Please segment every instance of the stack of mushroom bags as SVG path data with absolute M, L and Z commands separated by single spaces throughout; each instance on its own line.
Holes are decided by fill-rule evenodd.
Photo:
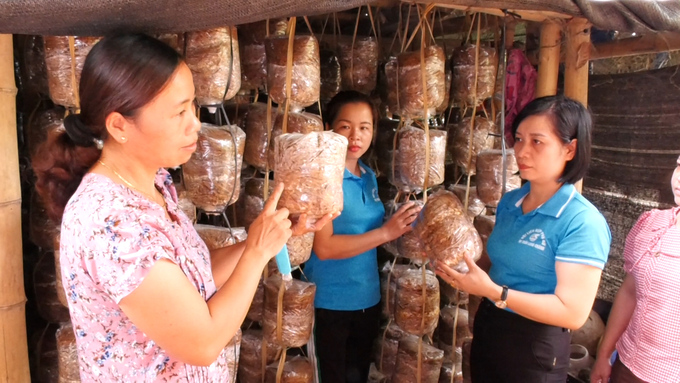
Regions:
M 384 106 L 390 119 L 381 119 L 374 144 L 379 147 L 379 170 L 393 187 L 386 203 L 387 218 L 406 202 L 414 202 L 422 208 L 410 232 L 382 247 L 389 256 L 381 271 L 382 305 L 385 325 L 374 346 L 375 381 L 398 382 L 469 382 L 469 355 L 474 317 L 481 298 L 458 291 L 435 276 L 432 272 L 432 263 L 442 263 L 459 272 L 468 272 L 465 255 L 476 261 L 485 253 L 487 239 L 495 223 L 495 209 L 503 193 L 520 186 L 517 166 L 512 149 L 503 149 L 496 118 L 486 112 L 500 88 L 496 85 L 498 62 L 495 48 L 466 44 L 447 52 L 440 45 L 427 45 L 384 58 Z

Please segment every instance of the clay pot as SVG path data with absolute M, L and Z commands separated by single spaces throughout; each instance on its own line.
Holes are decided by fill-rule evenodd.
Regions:
M 582 370 L 591 368 L 595 361 L 593 357 L 589 353 L 586 347 L 582 345 L 578 344 L 572 344 L 570 347 L 570 354 L 569 373 L 574 376 L 579 376 L 579 372 Z
M 599 342 L 605 331 L 605 325 L 597 312 L 592 311 L 584 325 L 580 328 L 572 333 L 571 342 L 573 344 L 583 345 L 588 350 L 589 354 L 594 356 L 596 355 Z

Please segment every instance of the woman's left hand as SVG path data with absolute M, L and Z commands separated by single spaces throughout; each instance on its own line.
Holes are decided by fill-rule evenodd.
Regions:
M 308 226 L 308 217 L 306 213 L 302 213 L 299 217 L 297 221 L 291 228 L 292 232 L 292 236 L 299 236 L 304 235 L 310 232 L 316 232 L 320 230 L 328 223 L 340 215 L 340 212 L 336 212 L 334 213 L 330 213 L 317 220 L 312 226 Z
M 498 298 L 496 292 L 501 289 L 500 286 L 496 285 L 490 278 L 487 273 L 477 266 L 470 256 L 466 254 L 464 259 L 469 269 L 468 273 L 463 274 L 452 269 L 445 264 L 439 263 L 435 263 L 435 272 L 446 282 L 455 288 L 462 290 L 471 294 L 490 298 L 494 300 Z

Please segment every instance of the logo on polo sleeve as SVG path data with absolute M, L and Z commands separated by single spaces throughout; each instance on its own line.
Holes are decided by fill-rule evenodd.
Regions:
M 546 245 L 546 241 L 544 232 L 540 229 L 532 229 L 523 235 L 518 242 L 521 244 L 529 246 L 537 249 L 542 251 L 545 250 Z
M 381 202 L 378 192 L 378 189 L 374 187 L 372 190 L 372 196 L 375 202 Z

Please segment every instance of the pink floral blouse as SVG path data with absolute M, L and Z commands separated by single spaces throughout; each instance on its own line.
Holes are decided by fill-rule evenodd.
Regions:
M 156 187 L 163 192 L 172 221 L 168 220 L 161 206 L 150 201 L 141 194 L 101 175 L 88 173 L 65 208 L 61 231 L 61 265 L 63 285 L 68 299 L 70 314 L 76 338 L 81 380 L 85 382 L 233 382 L 239 350 L 238 338 L 224 349 L 214 363 L 207 367 L 189 365 L 171 357 L 135 326 L 119 307 L 119 302 L 139 286 L 155 262 L 160 259 L 167 259 L 179 266 L 204 299 L 209 299 L 217 290 L 212 276 L 209 250 L 194 229 L 192 223 L 177 205 L 177 197 L 169 172 L 160 169 L 155 179 Z

